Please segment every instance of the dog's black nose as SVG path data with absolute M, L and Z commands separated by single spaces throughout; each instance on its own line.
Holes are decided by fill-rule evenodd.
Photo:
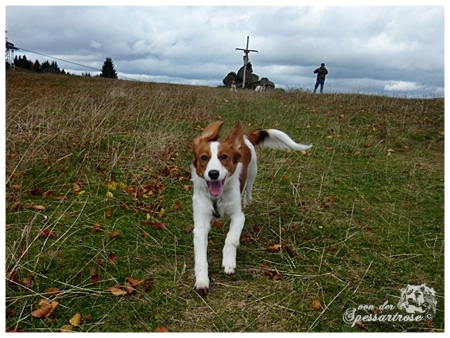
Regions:
M 220 174 L 218 170 L 212 170 L 208 172 L 208 176 L 213 180 L 216 180 L 219 176 Z

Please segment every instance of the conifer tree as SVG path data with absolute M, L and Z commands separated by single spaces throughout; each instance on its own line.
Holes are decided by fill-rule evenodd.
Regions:
M 114 65 L 112 59 L 107 57 L 106 60 L 103 65 L 101 75 L 100 73 L 100 77 L 111 78 L 116 79 L 118 78 L 117 73 L 115 70 Z

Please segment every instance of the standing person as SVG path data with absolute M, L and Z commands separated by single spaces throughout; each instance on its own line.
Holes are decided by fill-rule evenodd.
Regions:
M 320 91 L 320 93 L 323 93 L 323 89 L 326 75 L 328 74 L 328 71 L 326 67 L 325 69 L 325 63 L 322 63 L 320 67 L 314 70 L 315 75 L 317 72 L 317 79 L 314 90 L 314 93 L 316 93 L 316 91 L 319 85 L 321 86 Z

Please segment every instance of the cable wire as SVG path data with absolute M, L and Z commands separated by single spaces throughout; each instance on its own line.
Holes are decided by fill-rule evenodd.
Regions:
M 25 51 L 40 55 L 52 58 L 53 59 L 54 59 L 72 64 L 86 68 L 97 71 L 101 71 L 99 69 L 84 65 L 74 62 L 66 60 L 52 56 L 42 53 L 34 51 L 29 50 L 21 47 L 18 47 L 19 49 Z

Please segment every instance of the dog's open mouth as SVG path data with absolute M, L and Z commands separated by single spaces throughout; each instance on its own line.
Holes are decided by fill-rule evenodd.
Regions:
M 222 194 L 224 185 L 225 179 L 218 181 L 209 181 L 208 184 L 209 191 L 211 196 L 215 197 L 219 197 Z

